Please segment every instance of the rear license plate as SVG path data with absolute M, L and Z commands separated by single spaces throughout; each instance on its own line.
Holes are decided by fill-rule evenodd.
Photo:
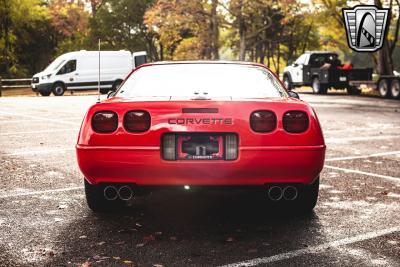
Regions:
M 200 133 L 196 134 L 179 134 L 177 137 L 177 160 L 222 160 L 225 158 L 224 153 L 224 135 L 218 134 L 211 134 Z
M 342 77 L 339 77 L 339 80 L 343 82 L 344 82 L 348 79 L 344 76 L 340 76 Z

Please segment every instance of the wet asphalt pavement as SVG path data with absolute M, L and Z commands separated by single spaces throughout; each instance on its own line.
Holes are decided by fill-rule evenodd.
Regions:
M 302 94 L 302 99 L 308 101 L 316 110 L 323 128 L 327 146 L 327 160 L 321 176 L 320 199 L 313 213 L 306 216 L 295 215 L 266 207 L 264 202 L 251 194 L 201 194 L 178 191 L 161 191 L 145 198 L 139 198 L 133 207 L 122 213 L 95 215 L 87 208 L 82 187 L 83 179 L 76 162 L 74 147 L 82 118 L 88 107 L 97 100 L 95 96 L 35 97 L 0 98 L 0 266 L 217 266 L 221 265 L 244 266 L 400 266 L 400 101 L 358 96 L 336 95 L 321 96 Z

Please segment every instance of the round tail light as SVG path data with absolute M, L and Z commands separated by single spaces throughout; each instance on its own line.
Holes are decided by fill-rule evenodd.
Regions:
M 109 133 L 113 132 L 117 129 L 118 125 L 118 116 L 115 112 L 111 111 L 98 111 L 93 115 L 92 120 L 92 128 L 95 132 L 102 133 Z
M 133 110 L 128 112 L 127 112 L 124 117 L 124 128 L 129 132 L 143 132 L 147 131 L 150 127 L 151 123 L 151 118 L 150 114 L 146 111 L 140 110 Z
M 277 119 L 275 113 L 271 111 L 265 110 L 260 110 L 252 113 L 250 117 L 250 125 L 252 130 L 256 132 L 263 132 L 263 133 L 272 131 L 276 128 L 277 124 Z
M 307 130 L 309 125 L 309 119 L 307 113 L 302 111 L 289 111 L 284 114 L 283 119 L 283 127 L 287 132 L 294 133 L 301 133 Z

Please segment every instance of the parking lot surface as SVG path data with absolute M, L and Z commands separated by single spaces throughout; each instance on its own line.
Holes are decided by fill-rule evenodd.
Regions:
M 122 213 L 96 215 L 87 208 L 83 190 L 83 178 L 77 166 L 74 147 L 81 122 L 88 107 L 96 102 L 96 96 L 34 97 L 14 97 L 0 98 L 0 266 L 256 266 L 400 266 L 400 101 L 358 96 L 301 94 L 302 99 L 309 102 L 316 110 L 322 125 L 327 145 L 326 164 L 321 176 L 320 199 L 313 213 L 306 216 L 295 215 L 268 208 L 260 199 L 244 194 L 218 194 L 206 195 L 180 191 L 160 191 L 148 197 L 137 199 L 133 207 Z

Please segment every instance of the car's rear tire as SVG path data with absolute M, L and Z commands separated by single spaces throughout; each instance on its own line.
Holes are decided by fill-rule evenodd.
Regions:
M 361 90 L 359 89 L 355 86 L 350 86 L 348 87 L 347 88 L 347 93 L 350 95 L 359 95 L 361 94 Z
M 291 80 L 288 75 L 284 75 L 283 80 L 283 82 L 287 90 L 289 90 L 289 91 L 293 89 L 293 85 Z
M 320 78 L 316 77 L 314 79 L 313 77 L 312 86 L 313 92 L 317 94 L 325 94 L 327 93 L 327 89 L 328 89 L 326 86 L 321 84 L 319 79 Z
M 399 80 L 396 79 L 392 81 L 391 86 L 391 96 L 395 99 L 400 99 L 400 80 Z
M 65 90 L 65 85 L 62 83 L 58 82 L 54 84 L 52 88 L 52 91 L 55 96 L 62 96 L 64 94 Z
M 118 199 L 112 200 L 107 200 L 104 196 L 104 186 L 100 185 L 101 184 L 93 185 L 92 185 L 85 180 L 87 179 L 84 179 L 85 192 L 87 204 L 88 206 L 93 212 L 98 213 L 104 213 L 108 212 L 117 211 L 124 207 L 124 202 Z
M 378 87 L 379 93 L 382 98 L 389 98 L 390 96 L 389 84 L 387 79 L 383 79 L 379 81 Z
M 296 209 L 297 210 L 302 213 L 307 213 L 312 211 L 316 205 L 318 199 L 319 189 L 319 176 L 313 183 L 309 185 L 305 185 L 299 195 L 298 199 L 294 200 L 296 201 L 295 205 Z

